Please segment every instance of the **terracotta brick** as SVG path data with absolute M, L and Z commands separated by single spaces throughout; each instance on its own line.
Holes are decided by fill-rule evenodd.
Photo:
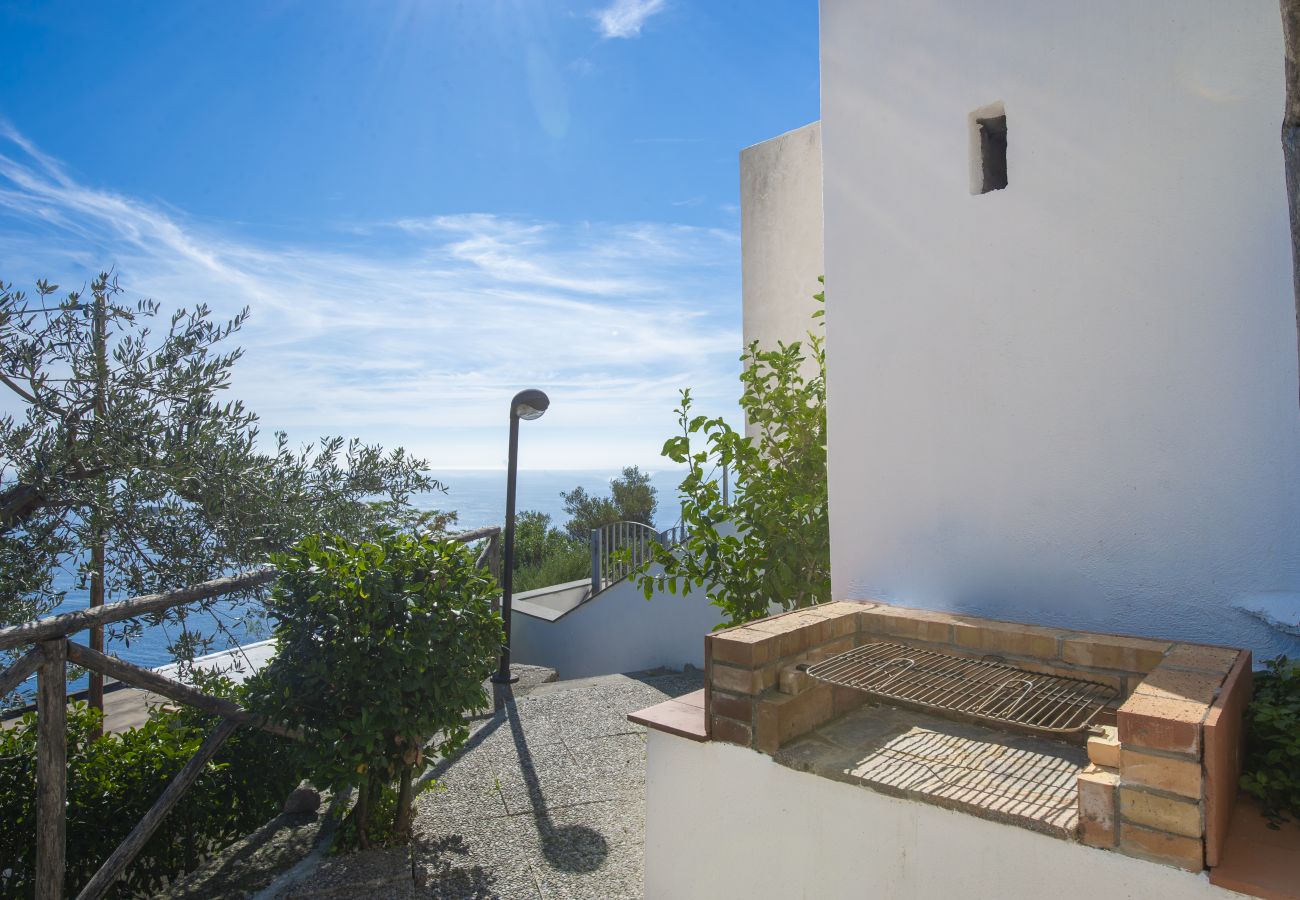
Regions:
M 787 647 L 800 640 L 801 645 L 792 652 L 797 653 L 810 647 L 824 643 L 834 638 L 834 619 L 820 614 L 815 611 L 809 610 L 800 614 L 803 625 L 797 632 L 789 632 L 781 638 Z
M 782 667 L 779 671 L 778 689 L 784 694 L 796 695 L 808 689 L 816 684 L 815 680 L 792 665 Z
M 1120 743 L 1187 755 L 1199 759 L 1200 752 L 1201 724 L 1209 709 L 1205 705 L 1144 695 L 1136 693 L 1128 698 L 1118 711 L 1118 723 Z
M 1197 672 L 1172 669 L 1161 664 L 1136 685 L 1134 692 L 1145 695 L 1208 705 L 1212 704 L 1223 681 L 1224 675 L 1217 673 Z
M 870 698 L 865 692 L 851 688 L 840 686 L 832 686 L 832 716 L 839 716 L 858 708 L 867 702 Z
M 803 611 L 802 615 L 803 627 L 800 632 L 808 636 L 804 648 L 824 643 L 835 638 L 835 629 L 836 617 L 823 615 L 815 609 Z
M 837 639 L 841 637 L 855 637 L 859 634 L 860 624 L 860 619 L 857 612 L 846 612 L 834 620 L 835 622 L 834 632 Z
M 1114 769 L 1118 769 L 1120 765 L 1120 747 L 1117 728 L 1110 726 L 1102 726 L 1103 734 L 1089 737 L 1087 743 L 1087 751 L 1090 760 L 1094 765 Z
M 746 627 L 719 634 L 710 635 L 707 640 L 713 646 L 713 657 L 720 661 L 734 664 L 748 668 L 755 668 L 773 660 L 777 653 L 778 640 L 775 636 L 759 630 Z
M 628 720 L 646 727 L 700 742 L 707 740 L 707 730 L 705 726 L 705 714 L 702 708 L 686 704 L 672 698 L 653 706 L 627 715 Z
M 1167 797 L 1130 788 L 1127 783 L 1122 781 L 1120 791 L 1120 813 L 1125 822 L 1131 822 L 1160 831 L 1198 839 L 1203 835 L 1201 809 L 1199 802 Z
M 750 726 L 727 718 L 714 715 L 710 720 L 709 736 L 711 740 L 732 743 L 747 747 L 751 745 L 751 730 Z
M 1096 671 L 1076 668 L 1060 662 L 1055 662 L 1021 659 L 1010 660 L 1014 667 L 1037 673 L 1054 675 L 1102 684 L 1115 690 L 1118 697 L 1122 696 L 1124 676 Z
M 1205 776 L 1206 864 L 1212 868 L 1220 863 L 1238 795 L 1238 785 L 1244 753 L 1244 710 L 1253 693 L 1252 653 L 1243 651 L 1224 683 L 1218 697 L 1207 716 L 1203 728 L 1203 760 Z M 1295 860 L 1300 865 L 1300 853 Z M 1293 882 L 1300 885 L 1300 878 Z
M 969 624 L 958 622 L 953 625 L 955 641 L 958 645 L 978 652 L 1033 657 L 1045 660 L 1056 659 L 1058 639 L 1056 630 L 1034 626 L 997 622 L 981 624 Z
M 781 743 L 780 727 L 777 714 L 770 709 L 767 704 L 762 704 L 757 711 L 754 734 L 754 748 L 763 754 L 774 755 L 780 749 Z
M 1125 823 L 1121 828 L 1120 848 L 1126 853 L 1197 872 L 1203 869 L 1203 848 L 1200 840 L 1148 829 L 1137 825 Z
M 712 653 L 713 643 L 707 635 L 704 644 L 704 701 L 706 738 L 711 731 L 711 720 L 707 712 L 711 705 L 713 692 L 712 683 Z
M 708 708 L 710 713 L 744 722 L 752 722 L 753 706 L 753 698 L 749 696 L 725 694 L 720 692 L 714 692 L 711 699 L 713 704 Z
M 1131 672 L 1149 672 L 1161 662 L 1171 642 L 1121 636 L 1097 635 L 1071 632 L 1066 634 L 1061 645 L 1061 657 L 1064 661 L 1077 665 Z
M 880 605 L 874 609 L 859 613 L 860 630 L 876 634 L 906 637 L 933 643 L 951 644 L 953 640 L 953 626 L 955 619 L 952 615 L 940 612 Z
M 789 611 L 748 623 L 745 627 L 775 635 L 779 635 L 804 627 L 805 621 L 802 611 Z
M 1271 823 L 1255 800 L 1244 795 L 1239 798 L 1226 831 L 1226 841 L 1217 863 L 1211 864 L 1207 846 L 1207 866 L 1211 866 L 1209 876 L 1210 884 L 1251 897 L 1268 898 L 1272 900 L 1297 900 L 1300 896 L 1300 824 L 1293 816 L 1290 822 Z
M 788 660 L 801 654 L 809 648 L 825 642 L 822 638 L 824 623 L 820 620 L 813 620 L 813 624 L 789 631 L 779 637 L 779 658 Z
M 856 648 L 856 641 L 854 636 L 847 636 L 811 649 L 800 660 L 811 665 Z
M 1236 662 L 1240 651 L 1232 648 L 1198 644 L 1177 644 L 1165 655 L 1164 664 L 1170 668 L 1185 669 L 1224 674 L 1230 671 Z
M 810 616 L 825 620 L 836 618 L 841 612 L 835 603 L 827 603 L 823 604 L 816 604 L 799 609 L 798 612 L 803 615 Z
M 787 658 L 797 655 L 811 646 L 827 641 L 833 629 L 824 618 L 801 611 L 795 611 L 752 623 L 748 627 L 777 637 L 776 658 Z
M 1116 844 L 1116 795 L 1119 779 L 1115 772 L 1089 765 L 1078 777 L 1079 832 L 1081 841 L 1091 846 L 1110 848 Z
M 860 601 L 833 601 L 810 608 L 825 615 L 838 617 L 842 615 L 856 616 L 858 612 L 873 608 L 876 604 Z
M 819 644 L 856 633 L 857 619 L 856 615 L 850 614 L 824 614 L 819 610 L 810 610 L 809 614 L 820 618 L 821 624 L 815 633 L 819 639 L 815 642 Z
M 711 668 L 711 684 L 718 690 L 742 694 L 757 694 L 762 690 L 760 672 L 724 664 L 715 660 Z
M 705 697 L 705 692 L 703 688 L 689 693 L 676 696 L 674 699 L 678 702 L 704 710 L 708 708 Z
M 797 696 L 779 694 L 761 699 L 756 705 L 757 748 L 766 752 L 771 753 L 790 740 L 812 730 L 830 719 L 833 714 L 833 694 L 830 685 L 821 684 Z
M 1148 787 L 1200 801 L 1203 795 L 1202 770 L 1200 763 L 1190 760 L 1144 753 L 1126 745 L 1121 749 L 1119 767 L 1124 784 Z
M 811 608 L 807 612 L 823 619 L 827 624 L 824 640 L 832 640 L 855 634 L 858 630 L 859 623 L 858 614 L 863 608 L 864 604 L 838 602 Z

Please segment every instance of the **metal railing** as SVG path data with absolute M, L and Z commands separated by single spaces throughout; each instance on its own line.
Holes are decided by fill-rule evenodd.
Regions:
M 654 559 L 654 546 L 671 547 L 685 540 L 685 527 L 679 524 L 661 532 L 642 523 L 622 520 L 590 531 L 591 571 L 591 597 L 643 569 Z
M 175 607 L 266 585 L 278 577 L 275 568 L 266 567 L 168 592 L 142 596 L 115 603 L 60 614 L 0 630 L 0 651 L 29 646 L 28 651 L 0 673 L 0 698 L 37 673 L 37 692 L 36 900 L 63 898 L 66 864 L 67 732 L 66 666 L 70 663 L 218 716 L 220 720 L 196 752 L 80 892 L 77 900 L 93 900 L 104 897 L 227 739 L 240 726 L 256 727 L 284 737 L 301 740 L 302 733 L 254 715 L 229 699 L 217 697 L 155 672 L 104 654 L 68 639 L 69 635 L 95 627 L 162 612 Z M 499 526 L 450 536 L 461 543 L 487 539 L 476 564 L 499 570 Z

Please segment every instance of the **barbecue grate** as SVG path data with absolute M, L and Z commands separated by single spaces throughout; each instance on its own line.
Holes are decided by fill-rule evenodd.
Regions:
M 1080 679 L 1028 672 L 1000 662 L 967 658 L 886 642 L 873 642 L 808 667 L 809 676 L 837 685 L 858 689 L 884 698 L 1047 732 L 1068 733 L 1084 731 L 1117 692 L 1109 686 Z

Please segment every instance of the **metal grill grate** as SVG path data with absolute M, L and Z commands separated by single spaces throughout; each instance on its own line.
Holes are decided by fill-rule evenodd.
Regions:
M 1003 663 L 961 657 L 888 642 L 872 642 L 807 668 L 808 675 L 823 681 L 860 690 L 889 699 L 1048 732 L 1069 733 L 1084 731 L 1117 692 L 1109 686 L 1080 679 L 1028 672 Z

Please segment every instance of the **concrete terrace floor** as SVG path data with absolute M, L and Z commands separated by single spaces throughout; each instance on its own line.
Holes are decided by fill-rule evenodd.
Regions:
M 618 675 L 540 685 L 506 703 L 503 713 L 480 720 L 465 752 L 434 770 L 440 785 L 418 797 L 413 846 L 327 858 L 304 880 L 270 895 L 289 898 L 357 897 L 498 898 L 523 900 L 640 898 L 642 894 L 645 782 L 645 729 L 626 720 L 627 713 L 702 688 L 702 673 L 690 669 L 685 673 Z

